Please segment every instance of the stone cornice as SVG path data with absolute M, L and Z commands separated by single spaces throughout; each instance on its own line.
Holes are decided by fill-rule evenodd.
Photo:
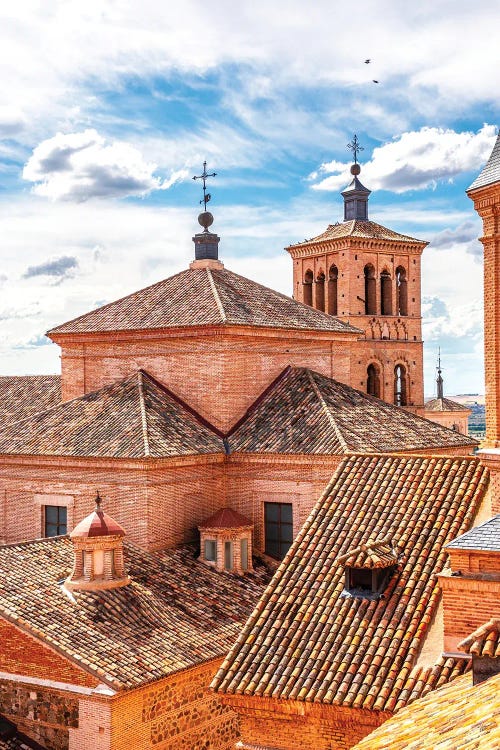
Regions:
M 422 241 L 408 242 L 404 242 L 387 239 L 352 237 L 332 239 L 325 239 L 295 246 L 286 247 L 285 250 L 295 259 L 322 255 L 326 252 L 338 252 L 345 249 L 372 251 L 378 252 L 383 251 L 390 254 L 399 255 L 409 254 L 414 255 L 421 255 L 428 243 Z

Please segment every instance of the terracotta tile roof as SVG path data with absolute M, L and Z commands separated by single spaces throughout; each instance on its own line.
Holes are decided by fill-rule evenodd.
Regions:
M 332 240 L 353 237 L 367 239 L 372 238 L 407 243 L 420 243 L 423 245 L 429 244 L 424 241 L 396 232 L 370 220 L 362 220 L 357 219 L 348 221 L 342 222 L 329 225 L 323 233 L 315 237 L 290 246 L 291 248 L 327 240 Z
M 428 411 L 442 412 L 443 411 L 459 412 L 470 411 L 468 407 L 447 398 L 436 398 L 428 400 L 425 404 L 425 410 Z
M 471 676 L 467 674 L 407 707 L 402 710 L 353 747 L 352 750 L 421 750 L 497 750 L 500 746 L 500 675 L 496 675 L 473 687 Z
M 59 404 L 61 399 L 60 375 L 38 375 L 36 376 L 0 376 L 0 425 L 28 417 Z
M 125 536 L 126 532 L 115 520 L 101 510 L 96 509 L 85 518 L 78 523 L 70 534 L 70 538 L 91 538 L 103 536 Z
M 162 552 L 149 553 L 125 542 L 125 564 L 133 583 L 111 590 L 73 592 L 74 602 L 61 586 L 62 581 L 72 570 L 73 548 L 68 536 L 54 538 L 0 547 L 0 614 L 42 642 L 49 644 L 64 656 L 115 689 L 131 688 L 226 654 L 270 577 L 266 569 L 257 564 L 257 573 L 239 577 L 230 573 L 218 573 L 195 559 L 195 548 L 188 547 Z
M 468 637 L 458 644 L 458 648 L 471 655 L 485 657 L 500 658 L 500 619 L 493 618 L 487 622 L 473 632 Z
M 459 446 L 469 447 L 477 445 L 477 441 L 396 407 L 306 368 L 287 368 L 268 391 L 248 411 L 242 420 L 229 431 L 228 442 L 232 452 L 312 454 L 332 454 L 395 452 Z
M 211 685 L 218 692 L 341 705 L 374 710 L 394 710 L 413 671 L 439 599 L 436 575 L 447 565 L 446 543 L 470 525 L 488 486 L 488 472 L 476 458 L 377 456 L 353 456 L 344 460 L 306 522 Z M 381 599 L 343 596 L 344 568 L 334 562 L 342 555 L 370 539 L 390 538 L 402 557 Z M 439 673 L 445 666 L 435 666 Z
M 466 533 L 451 541 L 448 545 L 450 548 L 493 551 L 500 552 L 500 514 L 499 514 L 480 525 L 475 527 Z
M 370 540 L 365 544 L 363 544 L 356 548 L 348 551 L 343 555 L 337 558 L 336 565 L 341 564 L 345 567 L 366 568 L 370 569 L 377 568 L 385 568 L 397 564 L 399 560 L 397 552 L 393 548 L 391 542 L 386 540 L 374 541 Z
M 230 508 L 223 508 L 204 521 L 198 528 L 201 529 L 227 529 L 253 526 L 253 522 L 241 514 Z
M 467 190 L 468 192 L 494 183 L 500 181 L 500 134 L 499 132 L 494 147 L 487 162 L 480 173 Z
M 32 417 L 5 427 L 0 433 L 0 454 L 95 456 L 119 458 L 164 457 L 205 453 L 224 453 L 223 441 L 173 394 L 144 372 L 140 371 L 123 380 L 57 406 Z
M 49 336 L 68 333 L 87 333 L 108 331 L 152 329 L 193 326 L 220 325 L 238 325 L 289 329 L 312 330 L 359 333 L 359 329 L 228 270 L 188 269 L 178 274 L 56 327 L 49 332 Z

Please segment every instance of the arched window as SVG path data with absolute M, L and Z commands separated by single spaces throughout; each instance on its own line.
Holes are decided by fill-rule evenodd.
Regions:
M 375 269 L 370 263 L 364 267 L 365 287 L 365 314 L 372 315 L 376 315 L 376 290 Z
M 367 371 L 367 393 L 378 398 L 382 397 L 381 396 L 380 379 L 380 370 L 378 366 L 372 363 L 368 366 Z
M 325 311 L 325 274 L 321 271 L 316 278 L 316 309 L 317 309 L 323 312 Z
M 380 276 L 381 305 L 381 315 L 392 315 L 392 296 L 391 279 L 390 275 L 388 271 L 384 270 Z
M 408 316 L 408 300 L 407 279 L 405 267 L 399 266 L 396 270 L 396 302 L 397 308 L 395 313 L 399 316 Z
M 399 406 L 403 406 L 407 405 L 407 376 L 406 369 L 402 364 L 397 364 L 394 370 L 394 403 Z
M 338 274 L 338 270 L 336 266 L 332 265 L 329 270 L 328 291 L 328 313 L 331 315 L 337 315 L 338 310 L 337 293 Z
M 303 288 L 303 300 L 306 305 L 312 306 L 312 292 L 313 274 L 311 270 L 307 270 L 304 277 Z

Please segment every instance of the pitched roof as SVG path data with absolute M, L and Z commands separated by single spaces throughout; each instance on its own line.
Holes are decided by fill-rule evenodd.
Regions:
M 435 398 L 428 400 L 425 404 L 425 410 L 428 411 L 441 412 L 445 411 L 458 412 L 470 411 L 469 407 L 459 403 L 447 398 Z
M 230 271 L 207 269 L 189 269 L 61 325 L 49 331 L 48 336 L 70 333 L 87 333 L 111 331 L 216 325 L 236 325 L 290 329 L 328 331 L 343 333 L 359 333 L 358 329 L 333 317 Z
M 499 514 L 455 539 L 451 540 L 447 547 L 460 549 L 481 550 L 500 552 L 500 514 Z
M 75 591 L 72 598 L 63 590 L 62 581 L 70 572 L 73 564 L 73 545 L 68 537 L 56 537 L 0 547 L 0 614 L 40 641 L 54 648 L 61 654 L 114 689 L 132 688 L 226 654 L 269 578 L 266 568 L 258 564 L 256 573 L 239 577 L 230 573 L 218 573 L 195 559 L 195 548 L 187 547 L 161 552 L 150 553 L 125 542 L 125 564 L 133 582 L 124 587 L 103 591 Z
M 499 133 L 492 151 L 488 160 L 480 173 L 467 190 L 468 192 L 494 183 L 500 181 L 500 133 Z
M 239 528 L 253 526 L 253 522 L 249 519 L 238 512 L 230 508 L 223 508 L 201 523 L 198 528 L 201 529 L 224 529 Z
M 33 375 L 29 376 L 0 376 L 0 425 L 10 422 L 19 420 L 45 410 L 61 402 L 61 379 L 59 375 Z
M 458 644 L 458 648 L 473 656 L 500 658 L 500 619 L 493 618 L 478 628 L 465 639 Z
M 341 705 L 374 710 L 394 710 L 414 668 L 440 596 L 435 575 L 443 570 L 447 561 L 446 543 L 470 525 L 488 486 L 488 473 L 477 458 L 378 456 L 352 456 L 343 461 L 324 494 L 314 508 L 213 681 L 212 686 L 218 692 Z M 355 545 L 377 538 L 390 538 L 402 558 L 380 600 L 343 596 L 344 567 L 334 562 Z M 445 668 L 445 662 L 434 666 L 438 671 Z
M 376 453 L 421 450 L 430 451 L 434 448 L 478 445 L 476 440 L 408 412 L 306 368 L 287 368 L 268 390 L 255 403 L 229 433 L 228 440 L 231 451 L 267 453 L 316 454 Z
M 406 243 L 419 243 L 423 245 L 429 244 L 427 242 L 396 232 L 370 220 L 365 220 L 356 219 L 328 225 L 330 226 L 321 234 L 308 240 L 297 243 L 290 246 L 292 248 L 328 240 L 333 240 L 351 237 L 366 239 L 378 239 Z
M 144 372 L 139 371 L 126 379 L 59 405 L 27 419 L 7 425 L 0 433 L 0 454 L 53 455 L 124 458 L 163 457 L 209 453 L 224 453 L 222 439 L 173 394 Z
M 385 568 L 398 563 L 398 554 L 393 548 L 390 540 L 369 540 L 368 542 L 348 551 L 336 560 L 336 564 L 342 563 L 344 567 L 365 568 Z
M 467 674 L 407 707 L 402 710 L 353 747 L 352 750 L 446 750 L 497 750 L 500 746 L 500 675 L 496 675 L 473 687 L 471 676 Z
M 126 532 L 115 520 L 101 510 L 96 508 L 93 512 L 80 521 L 75 527 L 70 534 L 70 538 L 90 538 L 108 536 L 125 536 Z

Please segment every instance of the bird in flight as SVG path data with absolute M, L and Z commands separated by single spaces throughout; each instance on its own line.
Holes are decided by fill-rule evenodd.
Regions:
M 379 82 L 378 80 L 372 79 L 372 82 L 376 84 L 380 83 Z
M 365 64 L 369 64 L 371 61 L 371 59 L 367 59 L 363 62 L 365 62 Z

